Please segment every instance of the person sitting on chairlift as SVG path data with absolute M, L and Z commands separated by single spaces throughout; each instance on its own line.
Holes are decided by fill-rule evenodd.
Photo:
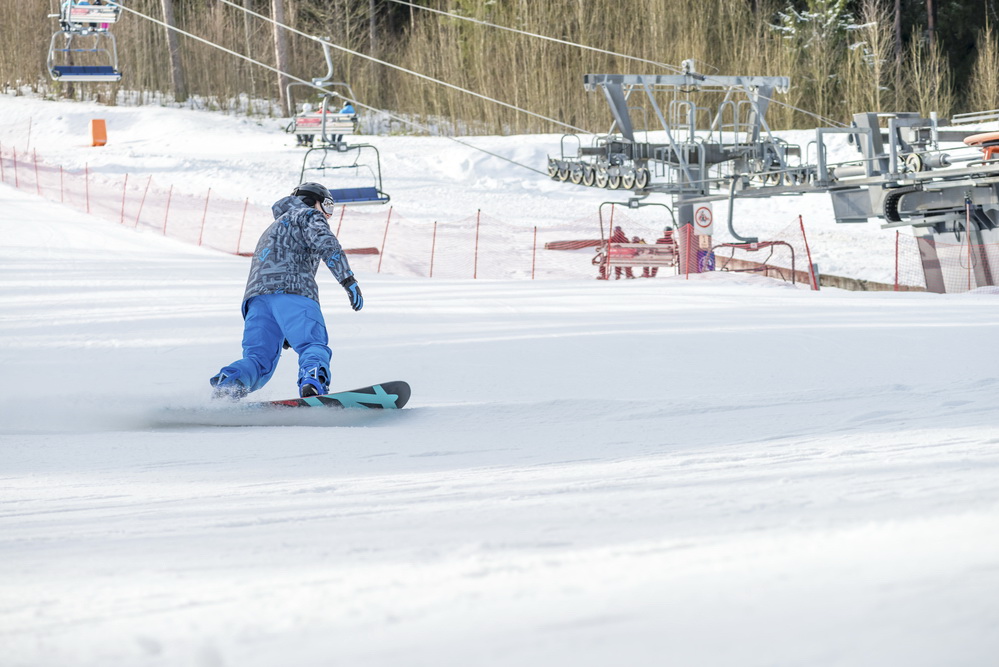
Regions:
M 343 114 L 348 114 L 352 115 L 356 113 L 355 109 L 349 101 L 346 101 L 338 113 Z M 333 137 L 335 145 L 342 143 L 343 137 L 344 135 L 340 134 Z
M 313 143 L 313 135 L 307 134 L 296 134 L 297 144 L 295 145 L 299 147 L 304 146 L 312 147 Z M 302 115 L 306 115 L 312 112 L 313 108 L 310 103 L 304 103 L 302 110 Z

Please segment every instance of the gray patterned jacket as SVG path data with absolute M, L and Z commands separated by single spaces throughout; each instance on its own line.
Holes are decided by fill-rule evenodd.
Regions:
M 282 293 L 303 295 L 318 302 L 319 288 L 315 278 L 320 261 L 325 263 L 337 281 L 341 282 L 353 275 L 345 254 L 322 213 L 305 205 L 299 197 L 289 195 L 271 206 L 275 220 L 260 238 L 253 256 L 242 306 L 244 317 L 249 299 L 257 295 Z

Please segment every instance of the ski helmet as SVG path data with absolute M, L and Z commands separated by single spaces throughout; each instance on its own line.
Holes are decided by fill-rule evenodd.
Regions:
M 309 197 L 317 201 L 320 205 L 325 213 L 330 214 L 333 212 L 334 201 L 328 189 L 321 184 L 313 182 L 305 182 L 296 187 L 292 194 L 295 196 L 302 196 Z

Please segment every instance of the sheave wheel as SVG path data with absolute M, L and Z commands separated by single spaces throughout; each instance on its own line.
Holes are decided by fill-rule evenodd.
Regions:
M 596 170 L 592 167 L 587 166 L 583 168 L 582 184 L 588 187 L 594 186 L 596 179 Z
M 621 188 L 627 190 L 632 190 L 635 188 L 637 177 L 635 171 L 630 170 L 621 176 Z
M 609 175 L 606 170 L 598 169 L 596 173 L 595 180 L 595 184 L 597 187 L 604 188 L 608 186 Z
M 644 189 L 648 186 L 650 179 L 650 173 L 648 169 L 643 167 L 636 171 L 635 188 L 640 189 Z

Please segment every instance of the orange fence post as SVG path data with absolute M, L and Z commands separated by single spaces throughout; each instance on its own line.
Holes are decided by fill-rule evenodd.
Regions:
M 610 253 L 611 245 L 610 240 L 613 235 L 615 204 L 612 203 L 609 221 L 607 239 L 603 263 L 604 265 L 604 279 L 609 281 L 611 279 L 610 272 Z
M 895 291 L 898 292 L 898 249 L 899 237 L 901 234 L 896 228 L 895 233 Z
M 36 180 L 36 194 L 41 197 L 40 181 L 38 167 L 37 152 L 33 150 L 34 169 Z
M 128 175 L 126 172 L 123 184 L 123 190 L 121 210 L 120 217 L 120 224 L 124 224 L 125 203 L 127 188 Z
M 168 218 L 170 206 L 172 195 L 172 183 L 169 187 L 164 217 L 163 228 L 162 232 L 164 236 L 166 236 L 167 230 Z
M 133 228 L 137 228 L 141 215 L 151 182 L 152 177 L 150 175 L 147 182 L 140 204 Z
M 432 240 L 432 246 L 431 251 L 430 262 L 429 277 L 432 278 L 433 276 L 434 261 L 436 240 L 437 222 L 438 221 L 434 221 Z
M 481 214 L 481 209 L 477 209 L 476 224 L 475 242 L 473 266 L 473 279 L 477 279 L 477 266 L 479 243 L 480 218 Z
M 815 291 L 819 290 L 818 280 L 815 274 L 814 266 L 810 252 L 810 248 L 808 243 L 807 238 L 803 224 L 803 218 L 799 213 L 799 223 L 803 239 L 805 246 L 808 263 L 808 270 L 811 289 Z M 793 262 L 793 253 L 792 255 L 792 264 Z
M 239 254 L 240 249 L 241 241 L 243 234 L 245 223 L 246 214 L 248 205 L 248 197 L 244 200 L 244 204 L 239 234 L 237 240 L 235 254 Z
M 338 226 L 336 233 L 337 238 L 339 238 L 341 228 L 344 216 L 346 209 L 345 205 L 341 207 L 341 214 L 339 219 Z
M 392 211 L 392 207 L 390 207 L 387 218 L 386 223 L 385 230 L 381 247 L 379 254 L 379 260 L 377 268 L 377 273 L 380 273 L 383 259 L 384 257 L 384 250 L 387 238 Z
M 533 244 L 532 253 L 532 266 L 531 279 L 534 280 L 535 278 L 536 262 L 537 238 L 537 226 L 534 226 Z
M 205 226 L 207 215 L 208 205 L 211 191 L 211 187 L 206 194 L 206 199 L 201 226 L 201 229 L 199 233 L 198 245 L 201 246 L 203 241 L 203 234 Z
M 972 290 L 973 280 L 973 264 L 971 236 L 971 222 L 970 218 L 971 204 L 971 200 L 966 198 L 966 218 L 965 233 L 967 238 L 968 260 L 967 280 L 968 284 L 968 290 Z

